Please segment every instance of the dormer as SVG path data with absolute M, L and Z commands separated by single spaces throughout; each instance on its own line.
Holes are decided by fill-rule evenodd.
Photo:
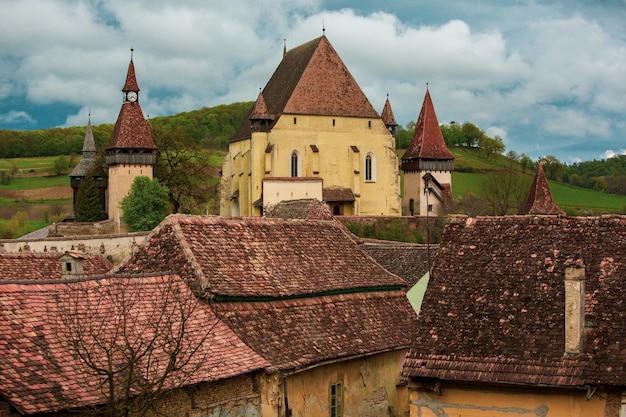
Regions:
M 83 275 L 84 257 L 81 253 L 77 252 L 66 251 L 60 258 L 62 271 L 62 278 L 66 279 L 78 277 Z

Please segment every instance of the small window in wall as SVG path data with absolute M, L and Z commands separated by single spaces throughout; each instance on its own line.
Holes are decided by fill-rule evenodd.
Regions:
M 294 125 L 297 124 L 297 119 L 295 116 L 293 119 L 293 123 Z
M 301 158 L 299 153 L 297 150 L 293 150 L 291 154 L 291 177 L 297 177 L 301 176 Z
M 365 157 L 365 181 L 372 182 L 376 181 L 376 170 L 375 157 L 373 153 L 369 152 L 368 152 Z
M 335 383 L 331 383 L 330 388 L 330 417 L 342 417 L 342 382 L 337 382 Z
M 414 217 L 415 203 L 414 199 L 410 199 L 409 202 L 409 207 L 410 215 Z
M 428 212 L 432 212 L 433 210 L 433 205 L 431 204 L 430 203 L 427 207 Z

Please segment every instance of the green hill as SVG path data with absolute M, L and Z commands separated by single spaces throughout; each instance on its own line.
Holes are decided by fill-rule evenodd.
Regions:
M 529 171 L 524 171 L 519 163 L 514 162 L 502 155 L 493 155 L 487 159 L 476 149 L 456 147 L 450 149 L 455 157 L 455 170 L 452 175 L 452 188 L 453 198 L 457 200 L 470 192 L 477 195 L 481 195 L 481 187 L 489 175 L 500 175 L 505 171 L 513 171 L 516 175 L 528 177 L 528 183 L 532 180 L 534 173 Z M 549 181 L 551 192 L 556 203 L 570 215 L 587 215 L 613 213 L 626 214 L 626 196 L 622 195 L 604 193 L 555 181 Z

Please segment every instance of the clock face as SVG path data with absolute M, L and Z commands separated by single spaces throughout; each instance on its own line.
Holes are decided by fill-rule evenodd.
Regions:
M 133 102 L 137 101 L 138 96 L 136 92 L 132 91 L 129 91 L 126 96 L 128 101 Z

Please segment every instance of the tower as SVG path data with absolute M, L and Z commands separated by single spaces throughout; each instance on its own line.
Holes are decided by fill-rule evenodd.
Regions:
M 73 210 L 76 209 L 78 191 L 81 181 L 90 173 L 96 182 L 98 189 L 98 195 L 101 202 L 101 210 L 103 214 L 106 213 L 106 176 L 101 166 L 97 165 L 98 161 L 96 158 L 97 151 L 93 134 L 90 117 L 89 116 L 82 152 L 83 159 L 79 162 L 70 174 L 70 181 L 73 192 Z
M 121 219 L 122 215 L 120 205 L 121 200 L 127 195 L 134 180 L 137 176 L 146 176 L 152 179 L 154 166 L 156 162 L 156 149 L 149 124 L 144 117 L 139 102 L 139 88 L 136 80 L 134 64 L 131 56 L 131 60 L 129 64 L 126 81 L 122 89 L 123 95 L 123 102 L 106 150 L 106 163 L 108 167 L 108 217 L 113 220 L 116 232 L 121 231 Z
M 452 203 L 451 188 L 451 173 L 454 167 L 453 161 L 454 157 L 447 148 L 440 128 L 428 88 L 423 103 L 415 128 L 411 143 L 402 158 L 401 167 L 404 172 L 404 188 L 402 208 L 405 215 L 437 215 Z

